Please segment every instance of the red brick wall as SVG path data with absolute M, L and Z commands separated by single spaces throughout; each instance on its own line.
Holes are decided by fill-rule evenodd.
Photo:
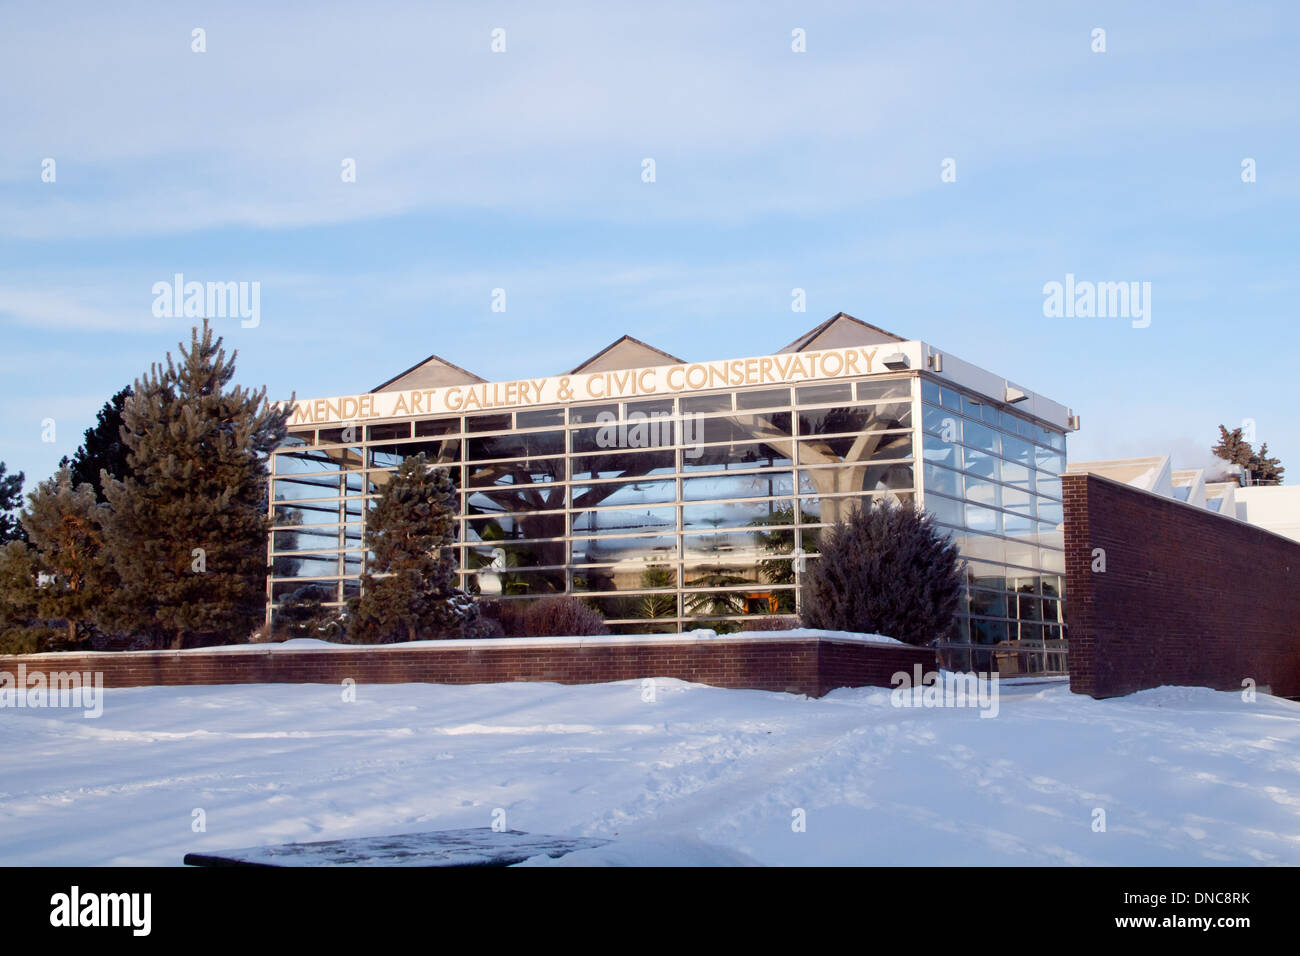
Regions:
M 103 672 L 105 687 L 259 683 L 339 683 L 347 677 L 361 684 L 422 682 L 455 684 L 519 681 L 541 681 L 576 684 L 650 677 L 668 677 L 722 687 L 772 690 L 820 696 L 839 686 L 889 686 L 889 676 L 919 663 L 929 670 L 935 663 L 934 651 L 919 648 L 811 638 L 775 638 L 754 636 L 624 642 L 589 639 L 579 644 L 556 644 L 541 638 L 531 642 L 455 641 L 420 647 L 342 647 L 324 650 L 278 648 L 213 651 L 207 650 L 52 654 L 0 657 L 0 670 L 16 674 L 20 662 L 30 671 Z
M 1205 686 L 1222 690 L 1240 690 L 1245 677 L 1281 696 L 1300 696 L 1300 544 L 1250 525 L 1094 475 L 1066 475 L 1062 477 L 1065 506 L 1066 587 L 1065 600 L 1071 690 L 1096 697 L 1110 697 L 1161 685 Z M 1105 573 L 1092 571 L 1096 548 L 1105 552 Z

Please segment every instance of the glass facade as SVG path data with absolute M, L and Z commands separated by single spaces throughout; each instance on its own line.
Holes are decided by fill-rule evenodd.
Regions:
M 672 632 L 703 626 L 736 631 L 748 620 L 797 612 L 802 574 L 816 557 L 819 532 L 874 498 L 921 503 L 952 534 L 970 565 L 959 627 L 943 645 L 951 667 L 1009 668 L 993 655 L 1012 655 L 1024 672 L 1059 671 L 1064 665 L 1052 643 L 1061 639 L 1062 564 L 1060 474 L 1064 465 L 1064 435 L 915 372 L 852 379 L 424 418 L 354 427 L 293 427 L 288 441 L 272 455 L 270 612 L 288 595 L 310 583 L 325 590 L 329 603 L 340 604 L 359 589 L 366 514 L 401 459 L 419 452 L 449 468 L 460 490 L 458 558 L 463 587 L 486 598 L 510 601 L 557 593 L 577 594 L 602 613 L 615 633 Z
M 1002 673 L 1060 673 L 1065 672 L 1063 511 L 1060 476 L 1066 464 L 1065 434 L 1018 414 L 1012 409 L 929 379 L 922 381 L 920 413 L 924 507 L 951 533 L 967 563 L 967 583 L 957 633 L 944 645 L 943 661 L 953 669 L 996 670 Z

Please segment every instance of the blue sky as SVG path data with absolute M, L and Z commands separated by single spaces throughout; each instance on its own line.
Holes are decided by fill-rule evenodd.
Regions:
M 217 320 L 228 346 L 239 349 L 239 382 L 302 397 L 362 392 L 434 352 L 491 380 L 562 372 L 626 332 L 689 360 L 766 354 L 840 310 L 986 367 L 1074 408 L 1085 427 L 1070 439 L 1071 459 L 1171 452 L 1177 464 L 1202 464 L 1218 425 L 1254 420 L 1258 436 L 1293 469 L 1300 469 L 1295 383 L 1300 202 L 1300 18 L 1293 4 L 1103 3 L 680 4 L 196 3 L 11 5 L 0 34 L 0 457 L 35 483 L 76 447 L 102 402 L 186 337 L 190 322 L 152 316 L 152 285 L 181 272 L 188 280 L 260 282 L 261 325 Z M 1152 283 L 1151 326 L 1136 330 L 1126 318 L 1044 318 L 1044 283 L 1078 279 Z M 792 288 L 806 289 L 808 312 L 791 312 Z M 491 313 L 491 292 L 506 289 L 507 312 Z M 1257 182 L 1241 182 L 1242 159 L 1255 159 Z M 356 183 L 341 182 L 343 159 L 356 159 Z M 206 30 L 206 53 L 191 51 L 193 28 Z M 643 158 L 656 160 L 656 182 L 641 182 Z M 492 29 L 505 29 L 506 52 L 491 52 Z M 806 30 L 807 52 L 791 51 L 793 29 Z M 43 159 L 56 160 L 56 182 L 41 182 Z M 943 159 L 955 160 L 956 182 L 940 181 Z M 1106 52 L 1092 52 L 1094 28 L 1106 30 Z M 53 418 L 55 442 L 42 442 L 42 420 Z

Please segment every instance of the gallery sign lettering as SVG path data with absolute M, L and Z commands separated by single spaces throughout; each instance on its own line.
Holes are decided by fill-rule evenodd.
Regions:
M 295 402 L 289 426 L 447 414 L 671 394 L 731 388 L 743 388 L 873 374 L 889 371 L 876 361 L 881 347 L 869 346 L 643 368 L 424 389 L 377 392 Z M 908 350 L 906 343 L 897 349 Z M 911 356 L 915 368 L 917 356 Z

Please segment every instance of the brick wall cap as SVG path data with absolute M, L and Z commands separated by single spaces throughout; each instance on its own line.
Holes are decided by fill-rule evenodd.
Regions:
M 66 659 L 72 655 L 118 659 L 137 657 L 156 658 L 200 654 L 279 654 L 337 652 L 371 652 L 417 650 L 462 650 L 506 648 L 530 648 L 535 649 L 639 645 L 648 646 L 698 646 L 707 644 L 830 643 L 865 645 L 883 645 L 905 648 L 910 646 L 898 640 L 880 635 L 798 628 L 784 631 L 746 632 L 722 635 L 706 628 L 680 634 L 609 635 L 578 637 L 462 639 L 430 640 L 390 644 L 364 645 L 334 643 L 313 639 L 297 639 L 284 642 L 216 646 L 200 648 L 132 651 L 60 651 L 21 655 L 0 655 L 0 659 Z

